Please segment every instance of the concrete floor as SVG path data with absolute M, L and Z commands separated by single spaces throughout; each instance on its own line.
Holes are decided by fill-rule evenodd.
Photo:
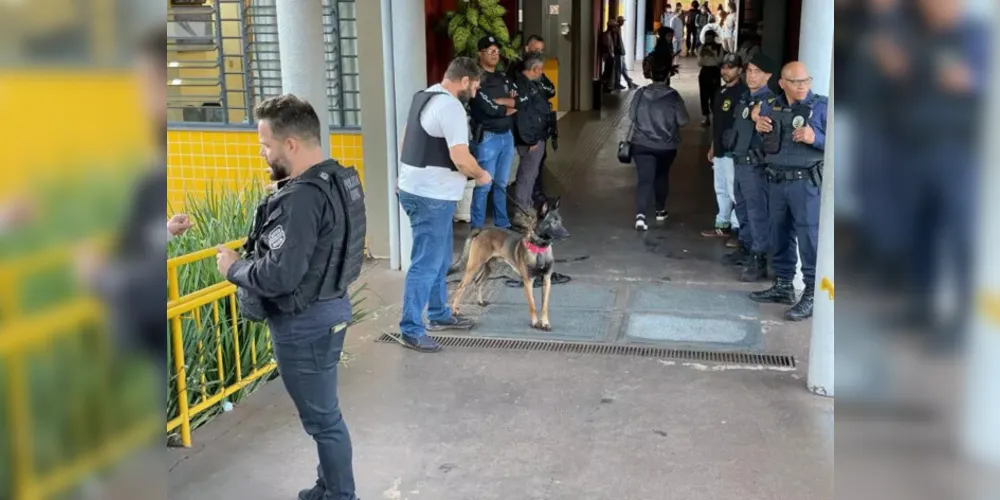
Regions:
M 531 352 L 453 350 L 426 356 L 391 345 L 373 343 L 373 337 L 396 328 L 403 277 L 379 265 L 366 274 L 372 319 L 352 330 L 346 347 L 356 358 L 342 369 L 340 401 L 353 436 L 359 497 L 368 500 L 609 499 L 820 499 L 833 497 L 833 401 L 813 396 L 804 389 L 810 323 L 790 325 L 781 321 L 781 307 L 759 309 L 764 351 L 796 355 L 799 371 L 781 372 L 740 367 L 687 364 L 654 359 Z M 600 113 L 572 113 L 560 120 L 561 148 L 549 157 L 548 191 L 564 196 L 563 214 L 573 238 L 557 247 L 558 257 L 590 257 L 558 268 L 584 284 L 667 283 L 671 286 L 736 292 L 760 288 L 735 281 L 735 270 L 717 264 L 725 250 L 720 243 L 699 237 L 697 231 L 712 224 L 715 209 L 711 167 L 704 157 L 709 139 L 700 125 L 695 67 L 687 59 L 675 84 L 688 102 L 694 123 L 683 131 L 685 144 L 672 172 L 669 222 L 642 235 L 633 230 L 634 167 L 618 164 L 614 152 L 626 126 L 621 119 L 628 94 L 610 98 Z M 293 406 L 280 383 L 269 384 L 237 408 L 194 433 L 195 448 L 171 451 L 171 499 L 292 499 L 298 489 L 312 485 L 315 472 L 315 447 L 302 431 Z

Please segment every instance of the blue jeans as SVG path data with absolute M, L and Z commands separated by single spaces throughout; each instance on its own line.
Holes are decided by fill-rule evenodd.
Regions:
M 312 321 L 317 329 L 321 329 L 324 333 L 314 338 L 302 341 L 282 342 L 275 338 L 272 344 L 279 372 L 282 380 L 297 409 L 303 428 L 316 442 L 319 458 L 318 481 L 327 491 L 325 498 L 333 500 L 355 500 L 355 482 L 352 465 L 352 446 L 350 436 L 339 407 L 337 369 L 343 347 L 346 330 L 335 332 L 331 325 Z
M 507 186 L 514 155 L 515 147 L 512 133 L 509 131 L 501 134 L 489 132 L 484 132 L 482 141 L 476 145 L 475 156 L 480 166 L 492 176 L 494 182 L 489 186 L 477 186 L 474 190 L 471 208 L 471 225 L 473 229 L 482 228 L 485 224 L 487 196 L 492 189 L 493 220 L 495 227 L 506 228 L 510 227 L 507 211 L 507 200 L 504 192 Z
M 429 321 L 446 321 L 452 318 L 452 313 L 447 304 L 446 276 L 452 260 L 453 236 L 453 216 L 458 202 L 427 198 L 400 191 L 399 201 L 409 219 L 412 233 L 411 263 L 405 279 L 402 315 L 400 323 L 401 333 L 411 337 L 418 337 L 426 334 L 423 312 L 427 307 Z

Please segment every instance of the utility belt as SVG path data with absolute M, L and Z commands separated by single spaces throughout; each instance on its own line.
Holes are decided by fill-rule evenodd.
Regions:
M 783 182 L 791 182 L 801 180 L 808 180 L 818 187 L 822 185 L 822 174 L 823 162 L 820 162 L 808 168 L 776 168 L 769 165 L 765 167 L 765 174 L 768 181 L 772 183 L 779 184 Z
M 736 165 L 748 165 L 755 166 L 763 163 L 764 157 L 763 153 L 757 150 L 752 150 L 744 155 L 738 155 L 730 153 L 731 154 Z

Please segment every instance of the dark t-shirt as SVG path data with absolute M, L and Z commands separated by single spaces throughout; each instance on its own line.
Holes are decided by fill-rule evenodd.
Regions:
M 712 114 L 713 118 L 713 142 L 716 156 L 721 157 L 723 152 L 729 152 L 724 150 L 722 146 L 723 142 L 722 137 L 724 132 L 734 126 L 734 109 L 743 94 L 750 91 L 744 82 L 741 81 L 734 86 L 723 86 L 720 90 L 714 101 Z

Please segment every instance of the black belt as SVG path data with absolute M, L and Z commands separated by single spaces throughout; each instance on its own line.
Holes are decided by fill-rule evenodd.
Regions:
M 769 182 L 775 183 L 790 182 L 798 180 L 812 180 L 812 178 L 814 168 L 798 169 L 780 169 L 768 166 L 764 169 Z
M 749 155 L 734 155 L 733 158 L 735 164 L 740 165 L 746 165 L 755 166 L 760 163 L 760 159 Z

